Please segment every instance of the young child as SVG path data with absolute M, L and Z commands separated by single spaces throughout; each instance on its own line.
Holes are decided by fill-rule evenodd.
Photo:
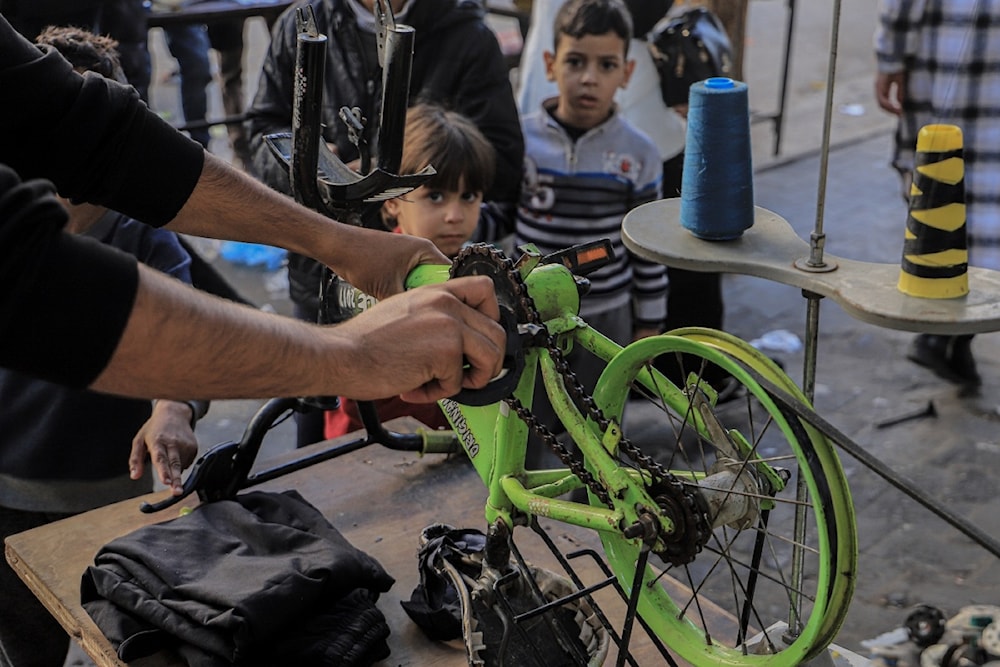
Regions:
M 453 257 L 472 237 L 479 223 L 484 194 L 492 183 L 495 167 L 495 151 L 486 138 L 468 118 L 456 112 L 428 104 L 418 104 L 407 111 L 400 173 L 415 173 L 431 164 L 438 173 L 425 184 L 404 196 L 383 203 L 383 220 L 391 231 L 430 239 L 444 254 Z M 382 420 L 406 415 L 415 417 L 431 428 L 447 428 L 447 422 L 437 404 L 418 405 L 391 398 L 377 402 L 378 415 Z M 340 408 L 326 413 L 325 437 L 332 438 L 362 428 L 354 401 L 342 398 Z
M 541 110 L 526 115 L 521 122 L 526 146 L 525 171 L 516 224 L 516 243 L 534 243 L 544 255 L 576 244 L 606 238 L 612 241 L 616 261 L 590 274 L 591 290 L 581 299 L 581 315 L 590 325 L 621 344 L 659 332 L 665 318 L 666 267 L 637 258 L 627 251 L 621 240 L 622 217 L 633 207 L 661 197 L 662 163 L 656 144 L 618 114 L 613 100 L 617 89 L 626 87 L 635 63 L 627 58 L 632 31 L 631 16 L 621 0 L 570 0 L 561 7 L 554 22 L 554 52 L 543 52 L 547 77 L 558 85 L 559 96 L 543 101 Z M 586 353 L 577 351 L 570 355 L 571 366 L 588 390 L 592 390 L 603 365 Z

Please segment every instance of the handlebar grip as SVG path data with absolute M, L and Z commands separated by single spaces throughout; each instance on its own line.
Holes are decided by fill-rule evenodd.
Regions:
M 408 275 L 405 282 L 405 287 L 407 290 L 424 285 L 442 283 L 449 279 L 450 269 L 449 265 L 437 264 L 421 264 L 414 268 Z
M 448 454 L 460 452 L 462 449 L 455 432 L 450 430 L 436 430 L 420 428 L 416 431 L 423 438 L 423 445 L 422 454 Z

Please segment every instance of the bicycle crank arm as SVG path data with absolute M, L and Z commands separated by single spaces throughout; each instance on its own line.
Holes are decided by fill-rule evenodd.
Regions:
M 837 445 L 896 488 L 995 556 L 1000 558 L 1000 543 L 936 501 L 922 494 L 914 482 L 894 471 L 881 461 L 873 456 L 818 414 L 752 369 L 747 369 L 748 374 L 768 392 L 779 407 L 792 413 L 817 429 Z

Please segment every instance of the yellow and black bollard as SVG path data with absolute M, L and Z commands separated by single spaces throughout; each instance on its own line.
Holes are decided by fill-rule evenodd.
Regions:
M 924 126 L 917 136 L 916 161 L 910 193 L 909 209 L 898 289 L 909 296 L 938 299 L 959 297 L 968 294 L 968 259 L 964 181 L 963 137 L 961 129 L 953 125 L 936 124 Z

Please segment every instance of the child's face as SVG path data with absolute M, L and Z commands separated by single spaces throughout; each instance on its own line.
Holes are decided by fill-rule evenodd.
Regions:
M 615 93 L 620 88 L 625 88 L 634 67 L 634 61 L 625 59 L 625 41 L 612 31 L 599 35 L 585 35 L 579 39 L 564 34 L 559 36 L 556 53 L 544 52 L 548 80 L 556 82 L 559 92 L 559 101 L 554 115 L 561 121 L 576 128 L 589 129 L 605 121 L 610 114 Z
M 421 186 L 406 196 L 386 201 L 383 205 L 387 214 L 395 219 L 402 233 L 431 240 L 445 255 L 451 257 L 458 253 L 464 243 L 470 239 L 478 224 L 483 193 L 466 190 L 462 182 L 459 191 L 442 190 Z

